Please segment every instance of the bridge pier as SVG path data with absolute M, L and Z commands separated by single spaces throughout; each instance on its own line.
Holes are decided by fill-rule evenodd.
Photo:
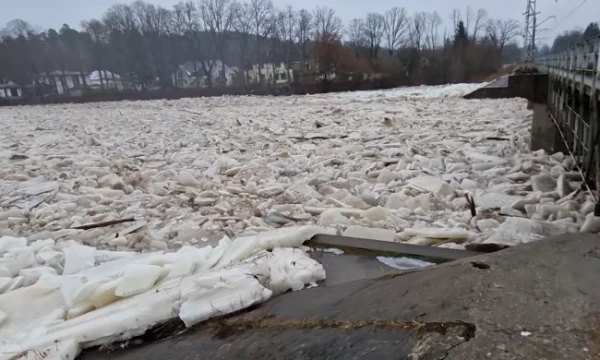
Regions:
M 560 132 L 556 126 L 549 113 L 549 109 L 548 105 L 550 90 L 549 92 L 550 79 L 548 74 L 542 74 L 532 73 L 530 74 L 515 74 L 508 77 L 507 81 L 502 82 L 507 86 L 496 86 L 492 84 L 465 96 L 466 99 L 497 98 L 524 98 L 528 100 L 528 109 L 533 110 L 534 114 L 531 131 L 531 148 L 533 151 L 542 149 L 549 153 L 561 152 L 568 153 L 566 146 L 562 140 Z
M 550 115 L 547 104 L 535 103 L 530 101 L 528 107 L 533 110 L 533 117 L 531 135 L 531 150 L 534 151 L 542 149 L 550 154 L 558 152 L 569 153 L 559 131 Z

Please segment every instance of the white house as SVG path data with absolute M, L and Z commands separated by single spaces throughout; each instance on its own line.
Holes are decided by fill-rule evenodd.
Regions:
M 293 82 L 293 70 L 288 68 L 284 62 L 280 63 L 266 63 L 261 67 L 259 67 L 259 64 L 254 64 L 249 72 L 249 80 L 254 83 L 260 83 L 261 81 L 264 83 L 269 83 L 279 85 L 283 85 L 288 84 Z
M 0 83 L 0 98 L 12 98 L 14 99 L 19 98 L 23 96 L 22 88 L 18 85 L 13 82 L 9 81 L 6 83 Z
M 179 65 L 171 77 L 174 86 L 182 88 L 207 87 L 209 83 L 207 74 L 205 72 L 201 62 L 197 61 L 189 61 L 180 65 Z M 210 72 L 213 85 L 217 85 L 222 84 L 226 86 L 231 86 L 235 75 L 239 70 L 235 67 L 231 67 L 225 64 L 223 72 L 223 63 L 219 60 L 215 60 Z

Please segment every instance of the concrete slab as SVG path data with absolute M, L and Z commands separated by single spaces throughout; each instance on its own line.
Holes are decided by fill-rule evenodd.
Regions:
M 246 314 L 205 324 L 182 335 L 134 348 L 116 351 L 108 354 L 91 350 L 83 352 L 81 359 L 106 359 L 125 360 L 174 358 L 233 359 L 406 359 L 506 360 L 521 359 L 595 359 L 600 356 L 600 289 L 597 285 L 597 275 L 600 271 L 600 248 L 598 235 L 571 236 L 532 243 L 496 253 L 457 261 L 401 275 L 386 275 L 379 278 L 317 288 L 283 295 Z
M 492 82 L 486 86 L 484 87 L 489 88 L 505 88 L 509 86 L 509 77 L 510 76 L 506 75 Z

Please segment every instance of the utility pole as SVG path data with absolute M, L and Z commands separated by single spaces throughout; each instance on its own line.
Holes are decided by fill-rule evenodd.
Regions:
M 524 38 L 524 44 L 526 51 L 526 62 L 533 62 L 535 59 L 536 46 L 535 44 L 536 40 L 537 20 L 537 15 L 539 15 L 539 12 L 537 12 L 537 0 L 527 0 L 527 5 L 526 12 L 522 15 L 525 15 L 526 19 L 526 24 Z

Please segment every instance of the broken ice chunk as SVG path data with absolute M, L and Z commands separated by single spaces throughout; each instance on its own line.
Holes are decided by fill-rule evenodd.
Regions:
M 6 252 L 13 248 L 27 247 L 27 239 L 25 238 L 19 238 L 8 236 L 3 236 L 1 237 L 0 238 L 0 253 Z
M 552 176 L 548 175 L 536 175 L 531 178 L 532 185 L 533 191 L 550 192 L 556 189 L 557 183 Z
M 96 249 L 92 247 L 80 245 L 73 245 L 62 249 L 65 257 L 65 263 L 63 273 L 63 275 L 69 275 L 74 274 L 84 269 L 90 268 L 95 265 L 95 255 Z
M 392 268 L 400 270 L 405 270 L 422 268 L 435 265 L 434 263 L 406 257 L 395 258 L 391 257 L 386 257 L 378 256 L 377 260 Z
M 134 265 L 130 265 L 125 271 L 123 277 L 116 288 L 115 295 L 121 297 L 127 297 L 145 292 L 147 290 L 153 287 L 161 272 L 161 266 L 150 265 L 136 264 Z

